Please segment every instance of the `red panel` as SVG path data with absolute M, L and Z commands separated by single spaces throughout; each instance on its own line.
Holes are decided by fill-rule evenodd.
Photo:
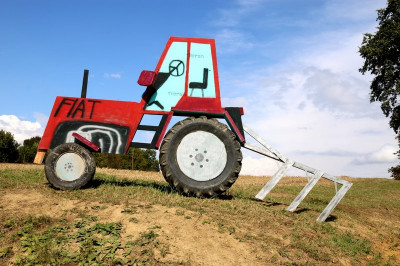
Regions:
M 200 38 L 182 37 L 171 37 L 170 36 L 169 41 L 174 42 L 192 42 L 204 44 L 211 44 L 215 43 L 215 41 L 214 39 L 204 38 Z
M 75 132 L 71 135 L 74 137 L 78 140 L 86 145 L 92 149 L 97 152 L 98 151 L 100 150 L 100 147 L 99 147 L 82 136 Z
M 207 98 L 189 97 L 185 95 L 182 98 L 174 108 L 172 108 L 172 111 L 188 111 L 188 112 L 192 111 L 197 112 L 212 113 L 223 114 L 225 110 L 221 107 L 220 100 L 216 98 Z
M 183 98 L 187 96 L 188 94 L 188 88 L 189 80 L 188 82 L 190 69 L 189 67 L 190 65 L 190 54 L 191 44 L 192 43 L 188 42 L 187 49 L 187 59 L 186 68 L 185 85 L 185 91 L 183 96 L 178 102 L 176 106 L 180 104 L 178 103 L 181 102 Z
M 147 110 L 143 110 L 143 114 L 159 115 L 169 114 L 168 113 L 170 112 L 168 111 L 161 111 Z
M 213 39 L 213 43 L 211 45 L 211 49 L 213 61 L 214 74 L 214 78 L 216 93 L 216 98 L 219 99 L 219 103 L 220 101 L 220 91 L 219 82 L 218 67 L 217 62 L 216 49 L 215 42 Z
M 156 143 L 155 147 L 158 149 L 160 147 L 161 143 L 162 140 L 167 129 L 173 115 L 173 112 L 170 112 L 168 115 L 168 117 L 164 126 Z
M 142 86 L 149 86 L 153 85 L 156 77 L 156 73 L 153 71 L 151 71 L 143 70 L 140 75 L 138 80 L 137 83 Z
M 141 103 L 120 101 L 105 100 L 82 98 L 66 97 L 58 96 L 55 101 L 50 117 L 43 136 L 39 144 L 39 149 L 49 149 L 55 130 L 60 123 L 66 121 L 86 121 L 104 123 L 114 124 L 129 127 L 130 130 L 126 149 L 128 149 L 130 143 L 136 131 L 138 125 L 143 114 L 143 106 Z

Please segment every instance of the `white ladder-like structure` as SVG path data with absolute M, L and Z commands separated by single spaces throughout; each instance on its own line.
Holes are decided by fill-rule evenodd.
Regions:
M 321 177 L 334 182 L 336 193 L 335 195 L 317 219 L 318 222 L 324 222 L 330 214 L 351 187 L 352 183 L 328 174 L 313 168 L 289 159 L 284 156 L 278 151 L 269 145 L 249 128 L 245 125 L 243 125 L 244 131 L 256 140 L 262 147 L 246 142 L 244 145 L 245 148 L 266 156 L 270 158 L 283 163 L 283 164 L 267 183 L 255 197 L 260 200 L 263 200 L 291 167 L 295 167 L 313 175 L 313 176 L 287 209 L 289 211 L 294 212 L 301 202 L 307 195 L 319 180 Z M 342 184 L 342 186 L 338 192 L 337 188 L 337 183 Z

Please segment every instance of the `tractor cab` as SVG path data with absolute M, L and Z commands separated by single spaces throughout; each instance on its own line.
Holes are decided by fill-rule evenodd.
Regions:
M 144 110 L 149 111 L 162 111 L 166 112 L 173 111 L 189 111 L 217 113 L 221 112 L 221 106 L 216 57 L 215 41 L 212 39 L 203 39 L 189 38 L 171 37 L 168 42 L 156 67 L 152 83 L 147 89 L 144 98 Z M 142 85 L 150 85 L 146 83 Z

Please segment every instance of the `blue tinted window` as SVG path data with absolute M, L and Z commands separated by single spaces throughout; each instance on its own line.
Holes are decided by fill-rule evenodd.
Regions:
M 187 42 L 175 42 L 172 43 L 162 64 L 155 83 L 156 92 L 152 96 L 145 109 L 147 110 L 162 111 L 170 111 L 172 106 L 173 108 L 183 95 L 185 91 L 186 64 L 187 58 Z
M 189 80 L 188 96 L 196 97 L 215 98 L 216 96 L 215 92 L 214 75 L 212 56 L 211 49 L 211 45 L 207 44 L 191 43 L 190 53 Z

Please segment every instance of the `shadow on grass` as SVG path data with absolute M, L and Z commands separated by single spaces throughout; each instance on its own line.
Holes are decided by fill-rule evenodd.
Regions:
M 89 182 L 86 186 L 81 189 L 88 189 L 97 188 L 103 185 L 115 186 L 120 187 L 130 187 L 134 186 L 137 187 L 141 187 L 152 188 L 158 190 L 163 193 L 170 194 L 179 194 L 185 197 L 196 197 L 193 195 L 188 195 L 182 194 L 177 191 L 173 188 L 167 184 L 157 183 L 159 182 L 153 181 L 135 180 L 121 179 L 119 178 L 118 180 L 114 179 L 109 180 L 100 178 L 97 177 Z M 227 200 L 232 200 L 235 198 L 231 195 L 226 194 L 222 194 L 217 196 L 209 197 L 208 198 L 212 199 Z
M 301 208 L 296 210 L 292 213 L 300 214 L 301 213 L 310 211 L 310 209 L 306 208 Z
M 170 194 L 171 193 L 176 193 L 176 191 L 168 185 L 166 184 L 161 184 L 153 181 L 133 180 L 122 179 L 114 180 L 109 180 L 96 178 L 90 181 L 88 185 L 82 189 L 96 188 L 100 187 L 102 185 L 106 185 L 122 187 L 138 186 L 143 187 L 153 188 L 158 190 L 164 193 Z
M 277 202 L 265 201 L 255 198 L 250 198 L 250 200 L 258 203 L 262 203 L 264 205 L 269 207 L 276 206 L 285 205 L 282 203 Z
M 126 187 L 138 187 L 151 188 L 159 191 L 166 194 L 175 194 L 190 198 L 196 198 L 195 195 L 188 195 L 180 193 L 176 190 L 167 184 L 159 183 L 155 181 L 148 181 L 137 179 L 109 178 L 107 177 L 97 176 L 88 183 L 88 184 L 81 188 L 81 190 L 90 189 L 94 189 L 98 188 L 103 185 L 107 186 Z M 276 206 L 285 205 L 284 203 L 268 201 L 260 200 L 253 197 L 249 197 L 240 195 L 230 195 L 228 191 L 222 194 L 216 196 L 208 197 L 197 197 L 198 198 L 219 199 L 217 200 L 229 201 L 237 199 L 248 200 L 255 202 L 268 207 Z M 306 208 L 301 209 L 297 210 L 293 213 L 301 213 L 310 210 Z M 48 187 L 53 189 L 60 190 L 49 183 L 46 183 Z M 330 218 L 334 220 L 337 218 Z
M 331 215 L 329 215 L 327 219 L 326 218 L 325 222 L 331 222 L 337 220 L 337 216 Z
M 313 211 L 311 209 L 307 208 L 302 208 L 300 209 L 299 209 L 293 212 L 293 213 L 298 214 L 305 212 Z M 325 222 L 331 222 L 337 220 L 337 217 L 333 215 L 329 215 L 327 219 L 326 218 Z
M 124 179 L 114 180 L 108 180 L 97 178 L 93 179 L 87 184 L 78 190 L 95 189 L 103 185 L 122 187 L 136 186 L 153 188 L 167 194 L 173 193 L 177 193 L 175 190 L 168 185 L 164 184 L 158 184 L 160 183 L 138 180 L 128 180 Z M 50 183 L 48 181 L 45 185 L 49 188 L 56 190 L 62 191 L 64 190 L 65 192 L 65 189 L 61 189 L 54 186 Z

